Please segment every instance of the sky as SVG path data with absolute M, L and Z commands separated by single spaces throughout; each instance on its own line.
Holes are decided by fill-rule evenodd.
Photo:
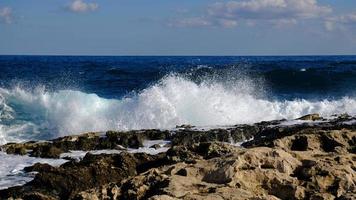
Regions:
M 179 0 L 0 0 L 0 55 L 7 55 L 356 55 L 356 0 L 350 0 Z

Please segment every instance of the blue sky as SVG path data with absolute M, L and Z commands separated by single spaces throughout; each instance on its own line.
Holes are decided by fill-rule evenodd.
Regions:
M 356 1 L 352 0 L 211 0 L 63 0 L 0 0 L 0 54 L 81 55 L 310 55 L 333 54 L 356 54 Z

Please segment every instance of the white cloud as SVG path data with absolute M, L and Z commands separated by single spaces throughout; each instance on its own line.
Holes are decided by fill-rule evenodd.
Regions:
M 338 29 L 345 29 L 350 27 L 351 26 L 356 26 L 356 11 L 355 13 L 351 13 L 334 17 L 330 17 L 325 20 L 325 27 L 328 31 L 332 31 Z
M 205 18 L 206 24 L 211 23 L 209 24 L 216 26 L 232 27 L 242 22 L 248 25 L 252 24 L 256 25 L 260 22 L 267 23 L 277 26 L 292 25 L 297 24 L 299 20 L 304 20 L 324 17 L 331 13 L 332 9 L 328 6 L 319 5 L 317 0 L 242 0 L 238 1 L 218 2 L 209 6 L 203 17 L 198 18 Z
M 289 19 L 312 18 L 322 16 L 331 12 L 332 10 L 330 7 L 318 5 L 317 0 L 248 0 L 250 1 L 245 0 L 241 1 L 231 1 L 224 3 L 216 3 L 210 6 L 208 12 L 210 15 L 224 18 L 239 19 Z
M 68 8 L 70 11 L 79 13 L 80 12 L 88 12 L 97 10 L 99 6 L 97 3 L 88 3 L 84 1 L 86 0 L 73 0 L 73 1 L 68 7 Z
M 12 22 L 12 9 L 9 7 L 2 7 L 4 8 L 0 8 L 0 21 L 2 21 L 6 23 L 7 24 L 11 24 Z

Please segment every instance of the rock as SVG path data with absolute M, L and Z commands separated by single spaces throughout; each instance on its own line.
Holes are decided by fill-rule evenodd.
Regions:
M 214 142 L 202 142 L 204 143 L 199 143 L 199 145 L 194 148 L 196 149 L 192 150 L 205 158 L 205 159 L 209 159 L 226 155 L 235 151 L 236 149 L 236 148 L 230 145 L 222 143 Z
M 27 152 L 25 147 L 21 146 L 20 147 L 10 148 L 5 151 L 7 152 L 5 153 L 10 154 L 25 155 Z
M 150 148 L 158 149 L 162 147 L 158 144 L 155 144 L 149 147 Z
M 297 119 L 300 120 L 308 120 L 312 121 L 321 120 L 324 118 L 320 117 L 320 115 L 318 114 L 311 114 L 303 116 Z
M 257 155 L 235 147 L 232 147 L 236 149 L 228 155 L 207 160 L 203 159 L 197 159 L 195 163 L 178 163 L 172 166 L 165 166 L 158 169 L 152 169 L 145 173 L 129 179 L 123 183 L 121 197 L 124 199 L 148 199 L 146 198 L 159 199 L 165 197 L 174 199 L 184 197 L 188 199 L 188 197 L 200 199 L 212 198 L 213 199 L 231 199 L 252 198 L 257 195 L 268 196 L 267 192 L 262 189 L 264 184 L 273 173 L 273 167 L 282 172 L 274 172 L 280 175 L 286 173 L 285 178 L 293 180 L 289 175 L 299 163 L 297 159 L 293 159 L 291 155 L 284 155 L 283 151 L 277 153 L 272 150 L 264 149 L 256 150 Z M 298 196 L 303 196 L 303 189 L 297 187 L 291 190 L 285 190 L 292 194 Z M 283 156 L 290 156 L 290 163 L 283 161 Z M 265 174 L 265 166 L 272 171 L 269 173 Z M 267 156 L 274 156 L 267 160 L 262 160 Z M 245 169 L 255 169 L 254 173 Z M 274 186 L 268 190 L 275 190 Z
M 9 143 L 2 146 L 1 147 L 1 148 L 4 152 L 5 150 L 7 154 L 12 154 L 23 155 L 27 154 L 27 151 L 30 151 L 36 147 L 42 144 L 40 143 L 35 142 L 29 141 L 31 142 L 21 143 Z
M 125 153 L 109 155 L 104 154 L 100 155 L 93 155 L 88 153 L 81 162 L 68 162 L 57 168 L 44 164 L 37 164 L 24 170 L 29 171 L 39 171 L 34 180 L 19 189 L 17 188 L 3 191 L 3 195 L 0 191 L 0 196 L 20 196 L 24 197 L 35 192 L 45 191 L 57 199 L 72 199 L 79 193 L 90 189 L 114 182 L 117 183 L 126 178 L 137 174 L 137 170 L 141 171 L 145 170 L 145 166 L 151 166 L 153 161 L 158 161 L 160 157 L 139 154 L 135 155 Z
M 171 147 L 167 152 L 156 155 L 150 155 L 143 153 L 133 154 L 125 153 L 109 155 L 104 154 L 98 155 L 87 154 L 80 162 L 70 161 L 57 168 L 46 164 L 38 164 L 24 168 L 26 172 L 38 172 L 33 180 L 25 185 L 11 188 L 0 191 L 0 196 L 5 198 L 56 199 L 199 199 L 280 199 L 285 200 L 293 199 L 297 200 L 312 199 L 355 199 L 356 187 L 356 159 L 355 155 L 356 145 L 356 126 L 352 124 L 347 124 L 340 118 L 328 122 L 318 123 L 305 123 L 287 126 L 278 126 L 279 121 L 263 122 L 252 125 L 240 125 L 232 127 L 207 130 L 178 129 L 173 132 L 154 130 L 146 130 L 123 132 L 108 131 L 104 137 L 97 134 L 91 133 L 78 136 L 70 136 L 40 143 L 8 144 L 2 147 L 10 152 L 18 152 L 31 150 L 33 156 L 57 157 L 60 152 L 64 152 L 70 149 L 131 148 L 137 148 L 141 146 L 143 141 L 147 139 L 168 139 L 172 140 Z M 241 147 L 229 144 L 251 138 L 255 139 L 244 142 Z
M 350 191 L 352 192 L 349 192 L 340 196 L 338 199 L 341 200 L 352 200 L 356 199 L 356 193 L 354 191 Z
M 188 124 L 184 124 L 182 125 L 177 125 L 176 128 L 190 129 L 196 127 Z
M 336 118 L 335 121 L 342 121 L 351 120 L 352 118 L 353 117 L 346 113 L 342 113 L 344 114 L 332 115 L 332 116 Z
M 225 129 L 217 129 L 205 131 L 193 130 L 188 129 L 188 130 L 181 131 L 176 133 L 172 139 L 172 145 L 182 145 L 189 146 L 203 142 L 215 142 L 213 141 L 222 142 L 232 142 L 231 132 L 229 130 Z
M 256 147 L 248 149 L 243 149 L 224 144 L 214 143 L 204 143 L 190 146 L 174 146 L 167 154 L 175 164 L 153 169 L 124 181 L 122 188 L 122 199 L 178 199 L 182 198 L 187 199 L 303 199 L 332 199 L 339 198 L 352 199 L 350 191 L 356 192 L 355 182 L 356 174 L 354 169 L 356 158 L 348 151 L 333 151 L 332 155 L 328 151 L 334 147 L 323 148 L 323 141 L 328 138 L 327 142 L 334 141 L 343 149 L 348 149 L 350 145 L 354 145 L 354 140 L 356 132 L 348 130 L 320 131 L 310 133 L 309 130 L 276 140 L 274 147 Z
M 39 192 L 33 192 L 31 193 L 26 194 L 23 196 L 23 200 L 56 200 L 56 198 L 49 196 L 46 195 Z
M 25 167 L 24 170 L 26 172 L 46 172 L 55 170 L 55 167 L 51 166 L 52 165 L 46 164 L 37 163 L 29 167 Z
M 44 146 L 39 146 L 34 148 L 30 155 L 35 157 L 50 158 L 59 158 L 61 153 L 65 153 L 64 152 L 63 150 L 51 145 L 48 145 Z
M 113 183 L 106 185 L 104 185 L 98 188 L 92 189 L 78 193 L 74 198 L 76 200 L 92 200 L 111 199 L 118 199 L 118 197 L 120 194 L 120 189 L 118 185 Z

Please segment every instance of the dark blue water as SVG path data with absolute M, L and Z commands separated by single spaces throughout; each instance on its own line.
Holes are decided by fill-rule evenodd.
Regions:
M 29 87 L 45 86 L 49 90 L 69 89 L 78 90 L 89 93 L 94 93 L 106 98 L 119 98 L 133 91 L 139 91 L 155 83 L 168 74 L 174 73 L 183 75 L 196 82 L 219 76 L 223 79 L 230 79 L 242 74 L 256 80 L 264 81 L 265 89 L 270 97 L 275 97 L 288 99 L 299 98 L 335 98 L 355 95 L 356 81 L 356 56 L 324 56 L 292 57 L 198 57 L 87 57 L 65 56 L 0 56 L 0 86 L 6 88 L 22 85 Z
M 0 144 L 11 141 L 44 139 L 90 131 L 123 130 L 150 128 L 169 129 L 181 124 L 189 124 L 201 126 L 229 125 L 279 119 L 293 119 L 309 113 L 319 113 L 324 116 L 343 113 L 356 114 L 356 56 L 261 57 L 87 57 L 65 56 L 0 56 Z

